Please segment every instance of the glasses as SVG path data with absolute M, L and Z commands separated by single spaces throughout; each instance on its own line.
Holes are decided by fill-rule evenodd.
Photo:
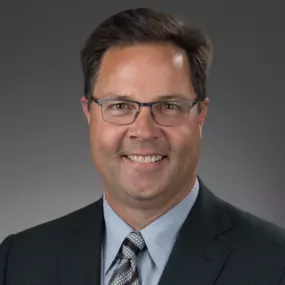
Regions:
M 141 107 L 149 107 L 151 112 L 151 116 L 156 123 L 163 126 L 170 126 L 177 125 L 183 122 L 188 118 L 189 114 L 189 110 L 193 107 L 199 102 L 198 98 L 192 101 L 173 100 L 163 101 L 159 101 L 146 103 L 129 100 L 122 100 L 113 98 L 97 99 L 91 96 L 91 100 L 101 106 L 101 112 L 103 120 L 110 123 L 121 125 L 127 125 L 131 124 L 135 121 L 139 114 Z

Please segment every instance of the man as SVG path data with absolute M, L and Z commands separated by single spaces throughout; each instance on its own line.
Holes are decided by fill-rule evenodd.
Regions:
M 68 285 L 121 284 L 168 285 L 172 284 L 261 285 L 285 285 L 285 231 L 276 226 L 261 220 L 230 205 L 214 196 L 198 176 L 197 167 L 203 126 L 209 102 L 206 96 L 206 78 L 212 55 L 212 47 L 208 39 L 199 29 L 189 28 L 167 15 L 148 9 L 134 9 L 120 12 L 103 22 L 90 36 L 81 54 L 85 81 L 85 95 L 81 99 L 83 110 L 89 124 L 91 153 L 95 165 L 103 177 L 104 195 L 100 200 L 69 215 L 8 237 L 1 244 L 0 285 L 40 285 L 64 284 Z

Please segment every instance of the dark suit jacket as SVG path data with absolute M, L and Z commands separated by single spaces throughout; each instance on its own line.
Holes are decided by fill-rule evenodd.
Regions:
M 284 230 L 238 209 L 219 199 L 210 192 L 200 180 L 200 192 L 195 204 L 182 227 L 159 284 L 166 285 L 285 285 L 285 234 Z M 0 246 L 0 285 L 100 285 L 100 252 L 102 237 L 104 233 L 104 224 L 102 208 L 102 198 L 99 201 L 56 220 L 43 224 L 6 238 Z

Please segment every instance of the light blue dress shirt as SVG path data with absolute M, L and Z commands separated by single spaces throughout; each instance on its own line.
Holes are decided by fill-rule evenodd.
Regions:
M 138 272 L 141 280 L 141 285 L 157 285 L 175 243 L 179 230 L 184 222 L 195 202 L 199 191 L 199 182 L 197 178 L 193 188 L 185 198 L 163 215 L 144 228 L 140 231 L 145 241 L 147 249 L 140 253 L 137 259 Z M 122 243 L 128 234 L 134 230 L 116 214 L 107 202 L 104 195 L 103 200 L 103 207 L 106 229 L 102 247 L 101 282 L 102 285 L 108 285 L 116 266 L 115 258 L 120 248 Z

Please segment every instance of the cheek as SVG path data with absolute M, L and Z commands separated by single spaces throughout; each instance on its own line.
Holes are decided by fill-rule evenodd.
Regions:
M 186 152 L 188 153 L 192 153 L 198 150 L 200 141 L 200 129 L 198 124 L 190 124 L 186 125 L 183 125 L 178 128 L 178 127 L 170 133 L 169 134 L 169 138 L 173 150 L 178 153 L 183 157 L 183 156 Z
M 109 155 L 114 155 L 116 152 L 120 143 L 121 137 L 121 133 L 119 129 L 114 126 L 104 122 L 92 122 L 90 125 L 90 142 L 92 150 L 94 156 L 99 157 Z

